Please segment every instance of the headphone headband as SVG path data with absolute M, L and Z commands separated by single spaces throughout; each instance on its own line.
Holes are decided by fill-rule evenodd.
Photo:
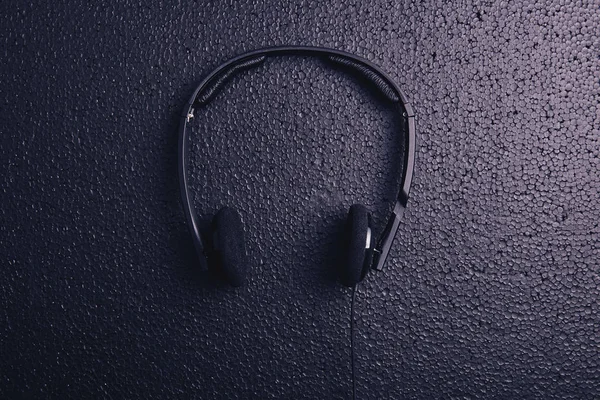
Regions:
M 377 270 L 381 270 L 386 260 L 404 214 L 408 199 L 414 171 L 416 144 L 415 114 L 407 98 L 396 83 L 379 67 L 365 59 L 343 51 L 325 48 L 301 46 L 284 46 L 267 48 L 253 51 L 237 56 L 222 64 L 207 76 L 196 88 L 182 112 L 179 132 L 178 151 L 178 167 L 180 192 L 187 224 L 192 234 L 194 245 L 199 255 L 204 255 L 204 248 L 200 233 L 197 216 L 191 202 L 186 169 L 188 154 L 187 147 L 187 124 L 194 116 L 194 110 L 210 102 L 227 81 L 237 73 L 260 65 L 269 57 L 286 55 L 315 56 L 354 71 L 369 81 L 392 103 L 400 103 L 403 109 L 401 116 L 406 119 L 408 130 L 405 139 L 405 153 L 400 190 L 390 217 L 375 249 L 375 257 L 372 267 Z M 205 258 L 201 257 L 202 268 L 206 269 Z

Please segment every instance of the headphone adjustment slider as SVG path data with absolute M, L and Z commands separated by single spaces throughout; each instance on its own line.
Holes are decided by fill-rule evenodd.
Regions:
M 194 110 L 195 109 L 191 108 L 189 113 L 187 114 L 186 118 L 186 122 L 190 122 L 191 119 L 194 118 Z

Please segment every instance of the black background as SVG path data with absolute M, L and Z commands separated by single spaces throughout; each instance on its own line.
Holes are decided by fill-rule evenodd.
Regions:
M 244 51 L 277 44 L 322 45 L 349 51 L 372 60 L 396 79 L 413 101 L 419 132 L 417 170 L 409 207 L 385 272 L 370 275 L 358 289 L 356 303 L 358 398 L 499 398 L 579 399 L 600 397 L 599 236 L 600 5 L 566 1 L 461 3 L 404 1 L 263 3 L 257 2 L 123 2 L 118 5 L 52 1 L 31 5 L 3 0 L 0 25 L 2 64 L 0 92 L 1 161 L 0 398 L 349 398 L 351 394 L 349 336 L 350 292 L 335 281 L 336 254 L 348 206 L 358 201 L 372 209 L 379 224 L 391 206 L 401 140 L 387 107 L 349 76 L 308 58 L 279 58 L 236 78 L 193 122 L 191 172 L 197 211 L 208 220 L 222 204 L 238 207 L 244 220 L 251 264 L 249 284 L 238 290 L 219 285 L 197 272 L 196 260 L 179 203 L 176 167 L 177 119 L 195 84 L 222 61 Z

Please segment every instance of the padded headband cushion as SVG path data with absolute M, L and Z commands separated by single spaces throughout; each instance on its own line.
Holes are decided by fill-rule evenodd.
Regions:
M 213 233 L 214 247 L 217 254 L 218 271 L 217 272 L 233 286 L 241 286 L 244 282 L 246 278 L 247 270 L 246 252 L 243 227 L 240 215 L 235 209 L 228 207 L 223 207 L 215 216 L 213 220 Z
M 369 213 L 365 207 L 359 204 L 356 204 L 351 206 L 347 219 L 346 226 L 346 259 L 342 261 L 340 276 L 342 284 L 349 287 L 353 287 L 363 279 L 367 271 L 364 270 L 366 258 L 369 253 L 366 248 L 366 241 L 370 218 Z

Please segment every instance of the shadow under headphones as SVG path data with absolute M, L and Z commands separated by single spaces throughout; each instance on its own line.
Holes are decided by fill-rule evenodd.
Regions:
M 224 207 L 214 217 L 212 223 L 212 237 L 205 241 L 201 237 L 197 215 L 191 203 L 186 167 L 188 159 L 188 124 L 193 117 L 195 110 L 209 103 L 230 78 L 240 72 L 261 65 L 270 57 L 286 55 L 313 56 L 353 72 L 363 80 L 375 86 L 387 100 L 395 105 L 407 129 L 404 146 L 404 160 L 400 187 L 393 210 L 379 241 L 372 240 L 372 216 L 364 205 L 356 204 L 351 206 L 347 218 L 345 245 L 345 257 L 341 262 L 339 270 L 340 281 L 346 286 L 353 287 L 364 279 L 371 268 L 381 270 L 384 265 L 404 214 L 408 199 L 414 170 L 416 133 L 414 112 L 406 97 L 395 82 L 378 67 L 367 60 L 342 51 L 317 47 L 288 46 L 261 49 L 240 55 L 222 64 L 207 76 L 197 87 L 182 112 L 179 132 L 178 151 L 178 171 L 180 192 L 187 224 L 192 235 L 193 242 L 203 270 L 211 269 L 233 286 L 240 286 L 244 283 L 247 273 L 247 266 L 243 224 L 239 214 L 234 208 Z

